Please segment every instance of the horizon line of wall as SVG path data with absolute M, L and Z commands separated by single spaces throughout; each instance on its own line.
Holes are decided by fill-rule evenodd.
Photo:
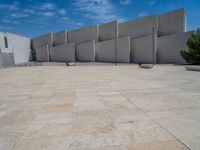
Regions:
M 95 62 L 93 61 L 102 62 L 135 63 L 163 63 L 184 64 L 185 62 L 180 55 L 180 50 L 187 50 L 186 41 L 192 32 L 185 32 L 185 14 L 184 9 L 180 9 L 163 14 L 145 17 L 138 19 L 120 23 L 114 21 L 99 25 L 94 25 L 86 28 L 73 30 L 68 32 L 66 30 L 55 33 L 50 32 L 50 33 L 40 36 L 34 38 L 29 41 L 31 45 L 32 53 L 32 57 L 27 60 L 27 54 L 23 61 L 36 60 L 34 61 L 45 62 L 51 61 L 56 62 L 73 62 L 77 61 L 86 62 Z M 20 52 L 20 56 L 22 56 Z

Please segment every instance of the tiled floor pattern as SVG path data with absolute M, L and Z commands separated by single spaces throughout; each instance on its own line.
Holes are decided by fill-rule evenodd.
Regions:
M 186 71 L 183 66 L 156 66 L 152 69 L 142 69 L 130 64 L 129 66 L 79 66 L 67 67 L 63 66 L 47 67 L 42 66 L 38 67 L 12 68 L 0 70 L 0 150 L 185 150 L 189 149 L 196 150 L 200 149 L 200 72 Z

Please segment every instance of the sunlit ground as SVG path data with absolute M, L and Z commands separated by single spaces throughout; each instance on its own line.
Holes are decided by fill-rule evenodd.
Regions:
M 127 65 L 125 66 L 54 66 L 24 67 L 0 69 L 0 149 L 3 150 L 128 150 L 184 150 L 189 148 L 193 150 L 200 150 L 200 72 L 186 71 L 184 66 L 172 66 L 158 65 L 151 69 L 143 69 L 139 68 L 135 65 Z

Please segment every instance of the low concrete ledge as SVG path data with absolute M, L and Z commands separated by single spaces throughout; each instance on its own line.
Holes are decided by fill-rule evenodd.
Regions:
M 42 66 L 42 63 L 38 62 L 25 62 L 27 63 L 23 63 L 15 64 L 15 67 L 24 67 L 37 66 Z
M 152 69 L 154 65 L 152 64 L 139 64 L 139 67 L 142 68 L 148 69 Z
M 134 66 L 136 69 L 138 65 L 137 64 L 129 63 L 117 63 L 117 65 L 114 63 L 98 62 L 28 62 L 24 63 L 16 64 L 13 66 L 18 67 L 24 67 L 39 66 Z
M 38 66 L 67 66 L 67 64 L 63 62 L 27 62 L 25 63 L 15 64 L 15 67 L 23 67 Z
M 67 66 L 65 62 L 42 62 L 42 66 Z
M 184 67 L 187 69 L 185 70 L 194 71 L 200 71 L 200 65 L 188 65 Z
M 76 66 L 76 63 L 74 62 L 69 62 L 68 61 L 67 66 Z

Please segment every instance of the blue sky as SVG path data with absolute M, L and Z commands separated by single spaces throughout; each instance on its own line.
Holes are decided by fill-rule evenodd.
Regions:
M 0 31 L 5 31 L 10 32 L 29 37 L 33 37 L 38 35 L 52 31 L 54 32 L 66 29 L 67 30 L 71 30 L 75 29 L 89 26 L 93 24 L 98 24 L 108 22 L 114 20 L 124 21 L 138 18 L 149 15 L 161 14 L 178 8 L 185 8 L 186 12 L 187 20 L 187 30 L 193 30 L 200 26 L 200 0 L 0 0 Z

